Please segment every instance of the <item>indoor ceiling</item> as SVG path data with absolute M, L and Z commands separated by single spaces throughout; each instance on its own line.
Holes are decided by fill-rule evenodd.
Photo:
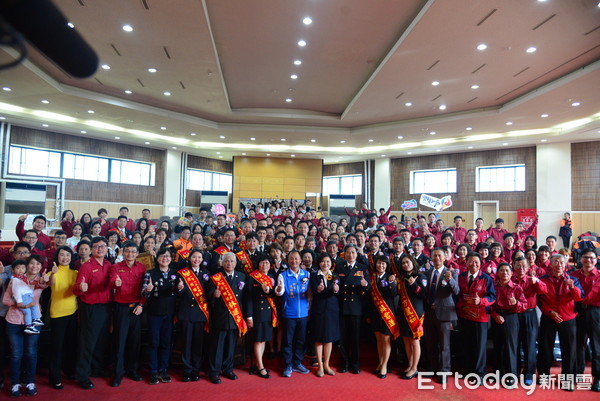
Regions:
M 450 152 L 536 145 L 542 142 L 584 141 L 600 139 L 600 4 L 598 0 L 309 0 L 305 1 L 257 0 L 56 0 L 57 6 L 99 55 L 101 66 L 93 77 L 84 80 L 71 77 L 34 49 L 24 64 L 0 73 L 0 117 L 13 124 L 163 149 L 175 148 L 192 154 L 229 160 L 235 155 L 321 158 L 327 163 Z M 4 63 L 17 54 L 6 47 L 0 59 Z

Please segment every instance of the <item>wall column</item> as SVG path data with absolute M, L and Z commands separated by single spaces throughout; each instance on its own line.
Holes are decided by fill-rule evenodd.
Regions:
M 374 198 L 371 207 L 374 209 L 384 208 L 387 210 L 390 205 L 391 191 L 391 181 L 390 158 L 383 158 L 379 159 L 375 159 L 374 181 L 370 184 L 374 186 Z
M 572 206 L 571 149 L 571 143 L 558 143 L 554 144 L 537 145 L 536 150 L 536 175 L 537 197 L 536 201 L 539 217 L 538 234 L 537 232 L 538 246 L 545 244 L 545 238 L 551 234 L 557 237 L 557 248 L 562 247 L 562 242 L 558 236 L 560 222 L 565 212 L 570 211 Z
M 181 210 L 181 207 L 180 203 L 182 167 L 181 158 L 182 153 L 174 150 L 165 150 L 164 191 L 164 215 L 172 216 L 179 215 Z

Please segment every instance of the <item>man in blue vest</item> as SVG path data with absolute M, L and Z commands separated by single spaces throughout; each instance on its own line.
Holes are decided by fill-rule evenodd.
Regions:
M 299 252 L 292 250 L 288 255 L 287 260 L 289 269 L 280 274 L 278 278 L 278 284 L 276 288 L 276 295 L 283 297 L 282 320 L 284 325 L 283 344 L 283 355 L 285 362 L 285 367 L 283 373 L 283 377 L 290 377 L 293 371 L 298 373 L 305 374 L 309 373 L 308 369 L 301 364 L 304 357 L 305 339 L 307 330 L 308 314 L 309 307 L 308 296 L 309 281 L 310 275 L 306 270 L 300 269 L 301 259 Z

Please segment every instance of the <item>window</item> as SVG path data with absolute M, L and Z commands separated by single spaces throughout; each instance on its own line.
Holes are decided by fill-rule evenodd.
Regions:
M 526 171 L 524 163 L 517 165 L 493 166 L 478 167 L 476 174 L 476 192 L 502 192 L 525 191 L 526 187 Z
M 362 175 L 350 175 L 348 176 L 337 176 L 325 177 L 323 180 L 323 195 L 358 195 L 362 194 Z
M 193 190 L 224 191 L 231 193 L 232 191 L 232 174 L 214 172 L 201 170 L 187 169 L 187 189 Z
M 41 176 L 104 182 L 152 186 L 155 186 L 155 167 L 153 163 L 131 161 L 49 150 L 29 148 L 20 146 L 10 146 L 9 155 L 9 174 Z
M 426 170 L 411 171 L 410 178 L 410 194 L 436 193 L 438 194 L 457 193 L 457 172 L 455 168 L 450 169 Z

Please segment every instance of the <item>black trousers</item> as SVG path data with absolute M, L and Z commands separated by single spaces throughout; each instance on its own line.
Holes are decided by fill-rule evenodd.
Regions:
M 51 345 L 49 348 L 49 380 L 50 384 L 56 384 L 61 383 L 61 371 L 63 367 L 66 374 L 72 376 L 75 372 L 75 367 L 77 355 L 75 351 L 78 349 L 77 344 L 77 313 L 62 317 L 50 319 L 51 337 Z
M 538 336 L 538 322 L 535 307 L 518 314 L 519 324 L 519 344 L 523 351 L 524 358 L 522 371 L 527 379 L 531 379 L 537 368 L 537 362 L 536 343 Z
M 352 369 L 360 369 L 360 339 L 361 317 L 362 316 L 342 315 L 340 324 L 341 334 L 341 341 L 340 341 L 342 357 L 342 364 L 347 366 Z
M 477 322 L 466 319 L 459 318 L 459 327 L 463 342 L 463 355 L 467 374 L 468 373 L 475 373 L 482 376 L 486 373 L 486 369 L 487 349 L 486 351 L 487 340 L 488 322 Z
M 182 336 L 182 362 L 184 366 L 184 373 L 188 374 L 199 373 L 202 367 L 203 358 L 204 330 L 206 322 L 192 322 L 188 320 L 181 320 Z
M 141 320 L 142 316 L 133 314 L 133 310 L 135 305 L 119 303 L 114 303 L 113 328 L 115 375 L 118 378 L 123 377 L 126 372 L 138 374 L 141 344 Z
M 577 366 L 577 374 L 583 374 L 585 367 L 585 362 L 586 340 L 589 339 L 592 355 L 592 374 L 595 380 L 600 380 L 600 307 L 589 307 L 586 309 L 580 308 L 576 318 Z
M 424 324 L 424 332 L 427 355 L 431 365 L 431 369 L 435 372 L 451 372 L 451 359 L 450 336 L 453 324 L 449 321 L 439 321 L 434 310 L 430 309 L 425 313 Z
M 517 313 L 512 313 L 503 315 L 504 323 L 498 325 L 493 319 L 492 324 L 492 329 L 495 357 L 496 368 L 502 374 L 511 373 L 516 375 L 518 372 L 517 354 L 518 346 L 519 320 Z
M 92 370 L 99 371 L 105 369 L 108 337 L 109 309 L 109 304 L 87 304 L 80 301 L 79 312 L 80 317 L 79 338 L 79 353 L 77 359 L 76 370 L 77 380 L 81 382 L 88 380 Z
M 4 377 L 4 371 L 7 364 L 7 351 L 9 347 L 7 347 L 8 342 L 8 338 L 6 332 L 6 323 L 5 316 L 0 316 L 0 383 L 3 383 Z
M 211 350 L 209 358 L 209 376 L 219 376 L 221 372 L 232 372 L 235 348 L 239 331 L 238 329 L 232 329 L 230 330 L 211 330 L 211 342 L 210 340 Z
M 562 362 L 561 374 L 576 374 L 576 319 L 556 323 L 546 315 L 542 315 L 540 325 L 538 340 L 539 345 L 538 358 L 538 374 L 549 374 L 553 361 L 553 350 L 557 331 L 559 337 Z

